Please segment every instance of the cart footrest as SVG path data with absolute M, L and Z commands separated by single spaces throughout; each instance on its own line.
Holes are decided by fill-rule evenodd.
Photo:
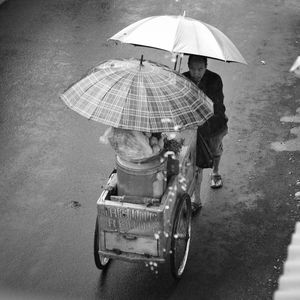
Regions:
M 146 197 L 136 196 L 126 196 L 128 195 L 119 196 L 111 195 L 110 198 L 110 200 L 119 202 L 123 202 L 135 204 L 144 204 L 148 207 L 153 206 L 159 206 L 161 201 L 157 198 Z
M 166 261 L 166 259 L 162 257 L 156 257 L 145 255 L 140 255 L 131 253 L 127 253 L 123 252 L 117 254 L 114 250 L 110 250 L 103 251 L 99 250 L 99 254 L 112 259 L 116 259 L 125 261 L 136 262 L 150 262 L 165 263 Z

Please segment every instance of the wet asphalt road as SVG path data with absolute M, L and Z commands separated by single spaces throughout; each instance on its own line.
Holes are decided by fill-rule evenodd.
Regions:
M 297 204 L 293 198 L 296 188 L 295 183 L 299 176 L 299 151 L 278 153 L 269 148 L 271 143 L 291 139 L 290 129 L 298 124 L 280 122 L 281 116 L 294 114 L 300 99 L 299 83 L 287 71 L 299 52 L 299 5 L 296 0 L 208 1 L 157 1 L 115 0 L 107 1 L 51 0 L 9 0 L 0 6 L 0 113 L 1 165 L 0 182 L 1 190 L 0 213 L 0 270 L 1 298 L 36 299 L 223 299 L 272 299 L 295 221 L 299 219 Z M 100 124 L 89 121 L 71 111 L 59 100 L 58 95 L 73 82 L 78 79 L 91 67 L 108 58 L 138 56 L 142 53 L 148 58 L 172 65 L 170 55 L 164 52 L 107 43 L 107 38 L 125 26 L 144 17 L 161 14 L 181 14 L 184 9 L 189 16 L 214 24 L 231 37 L 249 63 L 248 67 L 209 61 L 209 67 L 221 74 L 224 82 L 225 99 L 230 119 L 230 131 L 225 140 L 225 151 L 222 167 L 225 185 L 221 191 L 211 191 L 207 188 L 208 180 L 204 179 L 203 200 L 205 206 L 202 215 L 193 220 L 193 233 L 190 253 L 185 275 L 180 282 L 175 282 L 170 274 L 168 265 L 160 266 L 158 276 L 143 265 L 114 261 L 106 273 L 102 273 L 94 266 L 92 248 L 97 199 L 114 164 L 114 159 L 110 148 L 99 144 L 97 140 L 106 128 Z

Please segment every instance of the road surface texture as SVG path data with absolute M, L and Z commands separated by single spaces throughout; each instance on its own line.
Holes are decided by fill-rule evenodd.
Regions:
M 295 193 L 299 190 L 300 127 L 299 123 L 300 83 L 288 70 L 300 52 L 300 4 L 298 0 L 176 0 L 87 0 L 9 0 L 0 5 L 0 104 L 0 137 L 1 141 L 0 160 L 0 198 L 0 269 L 1 299 L 143 299 L 260 300 L 271 299 L 277 285 L 295 223 L 300 217 Z M 221 166 L 224 182 L 223 189 L 215 191 L 208 187 L 208 171 L 204 180 L 203 198 L 204 208 L 201 214 L 193 219 L 191 248 L 185 274 L 179 283 L 171 278 L 169 265 L 160 265 L 156 274 L 144 265 L 113 261 L 106 273 L 97 270 L 93 261 L 93 236 L 97 200 L 114 164 L 114 156 L 109 146 L 99 144 L 98 139 L 105 131 L 105 126 L 85 119 L 67 108 L 59 98 L 59 94 L 91 68 L 106 59 L 121 57 L 139 57 L 143 52 L 145 59 L 152 59 L 172 66 L 170 54 L 162 51 L 117 45 L 106 40 L 127 25 L 148 16 L 166 14 L 183 14 L 183 10 L 189 16 L 216 26 L 232 39 L 248 62 L 248 66 L 213 61 L 209 59 L 209 68 L 219 73 L 223 78 L 225 98 L 229 120 L 229 135 L 224 139 L 225 151 Z M 187 70 L 185 58 L 181 71 Z

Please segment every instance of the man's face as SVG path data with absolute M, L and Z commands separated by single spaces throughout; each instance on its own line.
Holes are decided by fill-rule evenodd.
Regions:
M 193 80 L 198 83 L 202 78 L 206 70 L 206 67 L 204 62 L 202 61 L 193 61 L 193 60 L 188 64 L 190 74 Z

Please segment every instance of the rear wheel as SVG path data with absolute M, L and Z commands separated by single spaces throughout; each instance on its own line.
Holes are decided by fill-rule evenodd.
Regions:
M 191 233 L 191 203 L 190 198 L 188 194 L 183 194 L 176 209 L 175 214 L 174 223 L 172 232 L 171 243 L 171 256 L 170 254 L 171 270 L 172 274 L 176 279 L 181 278 L 185 268 L 188 256 L 190 243 Z
M 108 264 L 109 264 L 110 260 L 109 258 L 99 254 L 99 227 L 98 218 L 97 216 L 96 220 L 94 236 L 94 258 L 95 264 L 97 268 L 102 270 L 107 268 Z

